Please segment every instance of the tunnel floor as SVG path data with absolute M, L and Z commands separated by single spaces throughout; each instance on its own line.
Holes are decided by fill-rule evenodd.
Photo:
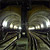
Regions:
M 14 37 L 11 39 L 9 41 L 5 42 L 4 41 L 8 40 L 8 38 L 6 38 L 6 40 L 0 41 L 0 43 L 1 45 L 0 45 L 0 50 L 4 50 L 5 49 L 5 50 L 28 50 L 28 38 L 21 38 L 17 40 L 17 36 L 15 36 L 16 34 L 13 34 L 9 36 L 9 35 L 7 37 L 9 37 L 9 38 L 13 36 L 15 36 L 15 37 Z M 50 50 L 50 48 L 38 37 L 35 34 L 37 34 L 33 32 L 33 34 L 32 35 L 37 39 L 37 46 L 38 46 L 38 50 Z M 35 44 L 34 44 L 34 40 L 33 40 L 33 50 L 35 50 Z M 44 37 L 45 40 L 46 40 L 46 35 L 40 35 L 41 37 Z M 37 35 L 39 35 L 38 33 Z M 3 44 L 1 44 L 2 42 Z M 11 44 L 10 46 L 9 44 Z M 9 45 L 9 48 L 8 45 Z M 31 47 L 31 44 L 30 47 Z M 14 41 L 15 40 L 15 41 Z M 14 41 L 14 42 L 13 42 Z M 4 43 L 3 42 L 4 42 Z M 13 42 L 13 43 L 12 43 Z M 11 43 L 12 43 L 12 44 Z M 7 47 L 7 48 L 6 48 Z

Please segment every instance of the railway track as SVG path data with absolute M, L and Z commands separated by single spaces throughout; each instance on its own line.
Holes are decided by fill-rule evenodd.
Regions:
M 30 38 L 31 38 L 31 50 L 50 50 L 50 42 L 47 41 L 44 37 L 48 37 L 45 35 L 40 36 L 40 34 L 34 32 L 32 33 L 32 32 L 30 32 Z M 23 46 L 24 43 L 25 43 L 25 41 L 23 40 L 24 43 L 22 43 L 22 44 L 20 43 L 21 45 L 19 45 L 19 46 L 17 45 L 17 41 L 18 41 L 18 45 L 20 41 L 23 41 L 19 39 L 19 40 L 17 40 L 17 35 L 14 36 L 14 37 L 11 37 L 11 38 L 1 43 L 0 43 L 0 50 L 6 50 L 7 49 L 8 50 L 9 49 L 9 50 L 18 50 L 17 48 L 20 48 L 19 46 Z M 27 47 L 25 48 L 25 50 L 27 50 Z M 29 44 L 26 42 L 26 45 Z M 19 50 L 22 50 L 22 48 L 20 49 Z M 43 37 L 43 36 L 45 36 Z M 18 46 L 18 47 L 17 46 Z M 23 49 L 24 49 L 24 48 Z
M 31 34 L 33 38 L 33 35 L 35 39 L 37 39 L 37 41 L 39 44 L 37 44 L 36 48 L 37 46 L 38 48 L 38 45 L 41 43 L 45 45 L 44 46 L 48 49 L 46 50 L 50 50 L 50 43 L 46 40 L 40 36 L 39 35 L 38 36 L 36 32 L 36 34 L 34 33 L 32 34 L 30 31 L 30 36 Z M 42 50 L 43 49 L 39 49 L 40 47 L 38 49 L 38 50 Z M 40 41 L 42 42 L 39 42 Z M 41 46 L 42 46 L 42 45 L 41 44 Z

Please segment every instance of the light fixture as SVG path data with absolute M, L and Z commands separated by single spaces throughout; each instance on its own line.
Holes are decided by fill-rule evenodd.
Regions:
M 39 24 L 37 27 L 36 25 L 36 29 L 40 29 L 40 28 Z
M 40 29 L 40 26 L 38 24 L 37 28 Z
M 50 21 L 47 21 L 46 23 L 47 27 L 50 27 Z
M 36 29 L 38 29 L 38 26 L 36 26 Z
M 14 29 L 17 29 L 18 28 L 15 24 L 14 27 Z
M 25 32 L 24 32 L 21 34 L 25 35 Z
M 41 24 L 41 28 L 44 28 L 44 26 L 45 25 Z
M 28 30 L 34 30 L 36 28 L 34 27 L 29 27 Z
M 13 24 L 11 22 L 10 27 L 11 28 L 13 28 Z
M 2 25 L 4 26 L 2 27 L 7 27 L 7 21 L 3 21 Z
M 19 29 L 23 29 L 20 27 L 19 25 Z

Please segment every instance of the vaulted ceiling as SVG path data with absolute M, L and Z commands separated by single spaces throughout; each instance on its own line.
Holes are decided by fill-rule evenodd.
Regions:
M 50 3 L 49 0 L 46 0 L 45 1 L 43 0 L 43 1 L 42 0 L 40 1 L 40 0 L 27 0 L 26 2 L 25 0 L 12 0 L 10 1 L 10 0 L 6 0 L 4 1 L 4 0 L 2 0 L 0 1 L 1 2 L 1 9 L 0 9 L 0 25 L 3 24 L 4 22 L 7 22 L 6 24 L 7 24 L 8 27 L 10 27 L 10 24 L 17 25 L 17 26 L 21 26 L 21 5 L 22 5 L 22 3 L 24 3 L 24 1 L 29 4 L 28 5 L 27 8 L 31 8 L 30 10 L 28 10 L 27 17 L 28 17 L 28 23 L 29 23 L 29 27 L 36 27 L 36 26 L 40 26 L 41 27 L 42 24 L 42 27 L 47 28 L 50 27 L 50 24 L 49 23 L 50 23 L 50 8 L 49 8 L 49 4 Z M 32 2 L 30 3 L 30 1 Z M 37 3 L 36 1 L 38 1 Z M 3 4 L 5 5 L 3 6 Z M 30 6 L 32 6 L 30 7 Z M 2 9 L 2 8 L 4 8 Z M 6 25 L 4 24 L 6 26 Z M 5 3 L 5 4 L 4 3 Z M 12 3 L 13 3 L 13 4 Z M 7 5 L 6 5 L 7 4 Z

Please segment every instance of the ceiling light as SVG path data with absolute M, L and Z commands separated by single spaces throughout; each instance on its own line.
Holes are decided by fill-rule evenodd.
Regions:
M 49 21 L 47 22 L 46 23 L 47 27 L 50 27 L 50 21 Z
M 18 28 L 15 24 L 14 27 L 14 29 L 17 29 Z
M 37 26 L 39 30 L 40 28 L 39 24 L 38 26 Z
M 25 32 L 24 32 L 21 34 L 25 35 Z
M 13 28 L 13 24 L 10 24 L 10 28 Z
M 34 27 L 29 27 L 28 30 L 34 30 L 36 28 Z
M 3 21 L 2 25 L 4 26 L 2 27 L 7 27 L 7 21 Z
M 20 27 L 19 25 L 19 29 L 23 29 Z
M 41 24 L 41 28 L 44 28 L 44 26 L 45 25 Z
M 38 29 L 38 26 L 36 26 L 36 29 Z

